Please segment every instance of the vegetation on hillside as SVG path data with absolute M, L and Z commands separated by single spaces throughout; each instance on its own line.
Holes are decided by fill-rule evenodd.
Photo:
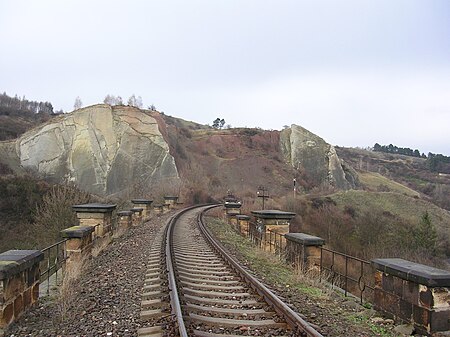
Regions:
M 0 141 L 3 140 L 13 139 L 18 137 L 25 132 L 30 129 L 50 119 L 54 113 L 52 104 L 49 102 L 32 101 L 25 98 L 25 96 L 21 98 L 16 95 L 13 98 L 4 93 L 0 95 Z M 59 111 L 55 113 L 63 113 Z
M 285 198 L 283 206 L 288 210 L 296 212 L 299 218 L 293 230 L 319 236 L 325 239 L 328 245 L 335 250 L 365 259 L 388 257 L 398 257 L 444 268 L 443 260 L 450 255 L 450 214 L 436 206 L 426 201 L 406 195 L 390 192 L 372 192 L 351 190 L 323 196 L 310 196 L 295 198 Z
M 435 154 L 430 152 L 427 157 L 424 153 L 420 154 L 420 151 L 416 149 L 397 147 L 392 144 L 386 145 L 381 145 L 377 143 L 373 146 L 373 151 L 377 152 L 381 152 L 393 154 L 397 154 L 414 157 L 427 159 L 428 168 L 432 172 L 450 173 L 450 157 L 442 154 Z
M 340 158 L 344 160 L 364 176 L 367 173 L 375 173 L 401 184 L 419 193 L 421 197 L 445 209 L 450 210 L 450 175 L 437 174 L 429 169 L 429 159 L 418 158 L 359 149 L 351 148 L 335 147 Z M 386 184 L 380 184 L 380 191 L 386 191 Z M 373 188 L 368 189 L 373 190 Z
M 92 197 L 88 194 L 72 186 L 53 185 L 28 175 L 20 176 L 6 175 L 0 177 L 0 252 L 12 249 L 41 249 L 55 242 L 60 239 L 60 231 L 78 222 L 75 215 L 71 208 L 72 205 L 90 201 Z

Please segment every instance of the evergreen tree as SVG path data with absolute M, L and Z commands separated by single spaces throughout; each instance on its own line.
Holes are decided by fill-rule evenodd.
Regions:
M 431 220 L 428 212 L 426 211 L 422 216 L 420 221 L 417 226 L 413 230 L 413 235 L 415 243 L 416 248 L 420 248 L 425 249 L 435 254 L 437 239 L 437 233 L 435 228 Z

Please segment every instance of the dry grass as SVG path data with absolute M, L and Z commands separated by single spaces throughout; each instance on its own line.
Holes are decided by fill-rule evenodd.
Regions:
M 389 212 L 400 217 L 413 224 L 417 222 L 426 211 L 428 211 L 433 222 L 438 230 L 445 232 L 450 233 L 450 214 L 446 211 L 429 202 L 401 194 L 389 192 L 371 192 L 351 190 L 352 191 L 341 192 L 331 195 L 331 198 L 340 206 L 350 205 L 361 213 L 370 212 L 377 209 L 385 212 Z
M 55 315 L 54 315 L 56 323 L 64 321 L 68 317 L 71 305 L 75 299 L 76 295 L 76 284 L 83 272 L 86 268 L 89 262 L 89 258 L 87 256 L 80 258 L 79 262 L 67 264 L 64 270 L 64 274 L 61 286 L 59 288 L 59 292 L 58 297 L 55 304 Z
M 110 235 L 100 238 L 99 236 L 95 242 L 92 249 L 91 254 L 94 258 L 100 255 L 101 252 L 110 244 L 112 240 L 112 236 Z
M 419 193 L 399 183 L 385 177 L 378 173 L 370 172 L 359 172 L 358 174 L 360 181 L 365 187 L 368 191 L 377 191 L 394 192 L 407 195 L 413 197 L 420 197 Z

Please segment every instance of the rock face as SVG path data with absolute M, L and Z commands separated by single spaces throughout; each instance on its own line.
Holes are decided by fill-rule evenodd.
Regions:
M 174 159 L 169 153 L 169 147 L 159 130 L 156 119 L 136 108 L 125 106 L 110 106 L 103 103 L 78 110 L 42 127 L 32 130 L 21 137 L 16 141 L 16 152 L 22 166 L 37 172 L 46 177 L 58 182 L 73 182 L 81 188 L 90 192 L 102 195 L 110 195 L 129 188 L 132 183 L 152 183 L 164 178 L 178 178 L 178 174 Z
M 281 132 L 280 141 L 281 150 L 286 160 L 295 168 L 300 171 L 304 172 L 317 184 L 328 182 L 333 186 L 342 189 L 347 189 L 355 187 L 355 175 L 339 159 L 333 146 L 325 142 L 323 139 L 298 125 L 293 125 Z

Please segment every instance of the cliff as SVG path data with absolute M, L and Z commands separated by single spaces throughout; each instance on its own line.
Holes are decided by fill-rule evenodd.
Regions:
M 36 128 L 21 136 L 15 143 L 15 154 L 23 168 L 36 172 L 48 179 L 59 182 L 72 182 L 87 191 L 102 195 L 109 195 L 122 191 L 134 183 L 152 183 L 164 178 L 178 178 L 178 173 L 174 158 L 170 155 L 168 145 L 159 131 L 157 121 L 149 115 L 134 107 L 116 106 L 102 104 L 88 107 L 60 117 L 41 127 Z
M 112 106 L 101 104 L 80 109 L 58 117 L 29 131 L 14 141 L 0 142 L 0 163 L 16 173 L 33 172 L 50 181 L 61 183 L 71 182 L 82 189 L 92 193 L 104 196 L 116 194 L 139 185 L 141 190 L 151 194 L 157 186 L 170 186 L 166 182 L 182 182 L 188 197 L 195 201 L 200 192 L 204 202 L 206 196 L 221 197 L 228 190 L 254 194 L 258 186 L 264 185 L 275 195 L 284 195 L 292 190 L 292 180 L 295 176 L 305 190 L 324 184 L 329 184 L 339 189 L 347 189 L 356 186 L 356 175 L 339 159 L 333 146 L 304 128 L 295 125 L 281 132 L 241 128 L 218 130 L 158 113 L 127 106 Z
M 297 170 L 306 173 L 316 186 L 317 185 L 326 182 L 335 187 L 341 189 L 347 189 L 356 187 L 357 183 L 357 177 L 356 173 L 343 163 L 339 158 L 334 147 L 323 140 L 323 139 L 302 127 L 297 125 L 293 125 L 281 132 L 280 141 L 280 147 L 286 161 L 292 165 Z

